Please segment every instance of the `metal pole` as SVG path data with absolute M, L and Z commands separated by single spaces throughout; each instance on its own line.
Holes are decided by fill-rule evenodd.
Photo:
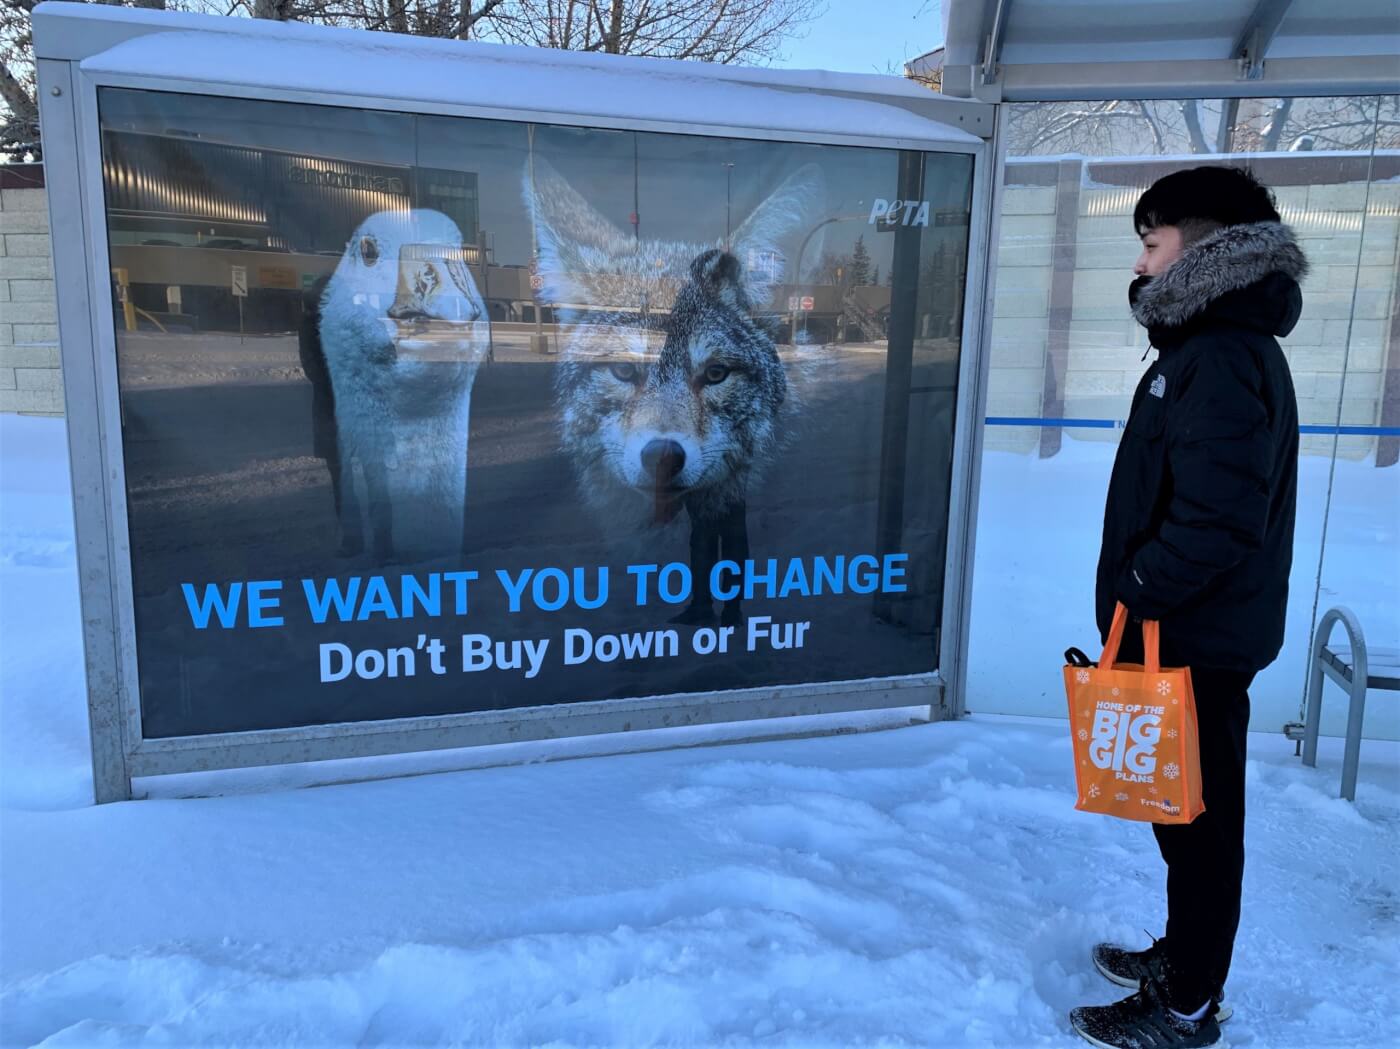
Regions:
M 893 272 L 885 389 L 885 410 L 882 435 L 877 510 L 876 548 L 879 554 L 899 552 L 904 539 L 905 491 L 908 461 L 908 438 L 922 232 L 920 227 L 902 225 L 896 229 L 891 267 Z M 924 154 L 912 151 L 902 151 L 899 162 L 899 197 L 903 201 L 919 200 L 923 197 Z
M 532 271 L 530 275 L 532 279 L 531 292 L 534 313 L 535 331 L 532 341 L 532 351 L 548 353 L 548 345 L 544 330 L 542 318 L 542 303 L 538 292 L 533 285 L 533 278 L 538 277 L 538 243 L 535 222 L 530 222 Z M 530 123 L 527 127 L 528 157 L 531 195 L 535 192 L 533 147 L 535 132 L 535 125 Z
M 794 268 L 790 275 L 785 275 L 792 282 L 801 281 L 802 262 L 805 251 L 812 237 L 826 225 L 838 222 L 856 216 L 834 216 L 823 220 L 811 228 L 801 243 Z M 798 310 L 790 310 L 790 343 L 796 345 L 797 317 Z
M 494 351 L 493 326 L 489 306 L 489 283 L 487 233 L 483 230 L 478 230 L 477 242 L 481 274 L 481 290 L 488 328 L 488 361 L 494 361 Z
M 52 240 L 73 497 L 78 586 L 80 591 L 94 800 L 97 804 L 131 799 L 129 754 L 134 742 L 127 737 L 121 650 L 122 606 L 117 597 L 115 557 L 123 556 L 113 538 L 110 485 L 121 486 L 125 480 L 107 458 L 120 403 L 106 403 L 102 378 L 102 360 L 107 352 L 98 326 L 113 326 L 112 283 L 104 249 L 99 256 L 89 248 L 90 225 L 98 224 L 93 236 L 101 237 L 100 157 L 84 158 L 79 144 L 82 101 L 74 91 L 73 63 L 42 58 L 35 62 L 47 165 L 48 214 Z
M 726 222 L 725 251 L 732 251 L 731 236 L 731 209 L 732 187 L 732 171 L 735 166 L 733 162 L 723 162 L 726 170 Z

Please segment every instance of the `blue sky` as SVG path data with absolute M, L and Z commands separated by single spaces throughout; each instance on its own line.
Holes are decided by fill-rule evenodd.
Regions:
M 785 58 L 775 65 L 791 68 L 817 68 L 856 72 L 884 72 L 891 63 L 897 70 L 906 61 L 936 46 L 941 42 L 942 22 L 939 0 L 826 0 L 827 11 L 806 27 L 805 37 L 789 39 L 784 45 Z

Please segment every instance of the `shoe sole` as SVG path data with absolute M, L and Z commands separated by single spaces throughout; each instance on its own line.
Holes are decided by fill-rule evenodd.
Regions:
M 1096 969 L 1104 978 L 1119 986 L 1136 991 L 1141 989 L 1141 984 L 1139 980 L 1118 975 L 1105 968 L 1095 957 L 1093 961 Z M 1233 1007 L 1222 1001 L 1217 1008 L 1215 1018 L 1218 1023 L 1226 1023 L 1233 1015 Z M 1092 1042 L 1095 1040 L 1084 1034 L 1086 1039 Z

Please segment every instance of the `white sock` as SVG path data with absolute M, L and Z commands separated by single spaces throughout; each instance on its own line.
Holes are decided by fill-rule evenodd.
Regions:
M 1192 1014 L 1184 1014 L 1173 1009 L 1170 1010 L 1174 1016 L 1181 1020 L 1190 1021 L 1199 1021 L 1204 1018 L 1211 1005 L 1211 1000 L 1206 1000 L 1208 1001 Z

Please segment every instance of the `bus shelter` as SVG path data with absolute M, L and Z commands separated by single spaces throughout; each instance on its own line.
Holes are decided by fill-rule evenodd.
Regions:
M 34 15 L 74 488 L 97 800 L 128 798 L 133 777 L 703 723 L 915 705 L 935 719 L 957 714 L 965 654 L 992 176 L 994 108 L 894 78 L 750 70 L 363 34 L 315 27 L 84 5 L 40 4 Z

